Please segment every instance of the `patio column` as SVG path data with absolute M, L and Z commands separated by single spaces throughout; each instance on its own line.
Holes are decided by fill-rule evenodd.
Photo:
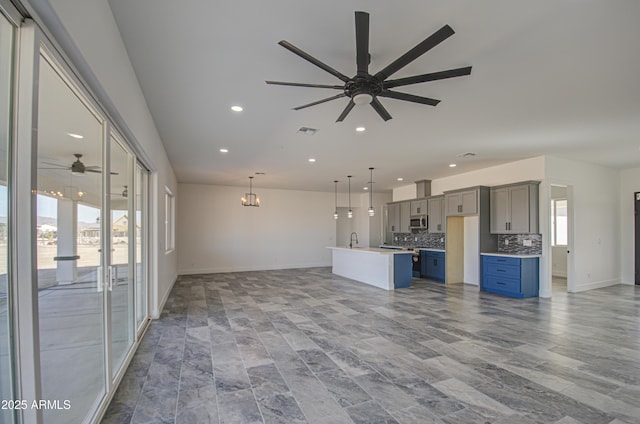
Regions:
M 56 278 L 59 284 L 70 284 L 76 281 L 77 277 L 77 259 L 75 259 L 77 252 L 77 201 L 69 199 L 64 198 L 58 199 L 57 206 L 58 227 L 57 228 L 57 255 L 55 259 L 57 262 L 57 267 Z

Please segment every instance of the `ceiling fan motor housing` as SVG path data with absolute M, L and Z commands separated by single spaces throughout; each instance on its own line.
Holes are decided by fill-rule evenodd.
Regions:
M 353 98 L 355 96 L 359 94 L 368 94 L 372 96 L 376 96 L 380 94 L 383 89 L 382 82 L 379 81 L 374 77 L 370 75 L 358 75 L 346 83 L 345 87 L 344 92 L 349 98 Z

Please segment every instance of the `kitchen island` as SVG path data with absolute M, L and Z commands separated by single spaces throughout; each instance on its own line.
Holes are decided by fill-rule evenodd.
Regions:
M 362 247 L 351 248 L 347 247 L 329 247 L 332 251 L 332 273 L 387 290 L 409 287 L 412 279 L 412 261 L 413 251 Z

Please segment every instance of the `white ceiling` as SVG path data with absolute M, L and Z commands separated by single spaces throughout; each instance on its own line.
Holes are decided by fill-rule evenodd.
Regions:
M 332 191 L 334 178 L 346 182 L 346 175 L 353 175 L 353 187 L 365 186 L 369 166 L 374 166 L 374 190 L 387 190 L 421 179 L 432 179 L 546 153 L 618 168 L 640 166 L 640 1 L 552 0 L 523 1 L 503 0 L 306 1 L 294 0 L 178 1 L 138 0 L 109 0 L 149 107 L 180 183 L 246 185 L 248 176 L 261 171 L 267 175 L 255 178 L 255 187 Z M 354 13 L 357 9 L 370 13 L 371 74 L 378 71 L 447 23 L 457 33 L 395 74 L 392 79 L 471 65 L 471 76 L 401 87 L 396 90 L 442 100 L 436 108 L 382 97 L 381 101 L 394 119 L 384 123 L 370 106 L 356 107 L 342 123 L 334 122 L 348 102 L 343 98 L 298 111 L 290 108 L 334 95 L 335 90 L 267 85 L 268 80 L 340 85 L 341 81 L 276 44 L 284 39 L 348 76 L 355 75 L 355 44 Z M 303 126 L 319 129 L 309 137 L 295 132 Z M 456 157 L 465 151 L 478 154 L 469 160 Z M 236 114 L 229 109 L 238 103 L 246 110 Z M 366 126 L 365 133 L 355 133 L 356 126 Z M 223 146 L 231 151 L 225 155 L 218 152 Z

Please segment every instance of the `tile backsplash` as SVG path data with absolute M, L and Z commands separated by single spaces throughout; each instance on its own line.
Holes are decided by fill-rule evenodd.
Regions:
M 510 234 L 508 235 L 498 235 L 498 253 L 515 254 L 542 254 L 542 234 Z M 531 245 L 524 245 L 529 244 L 529 240 Z
M 393 233 L 391 244 L 398 246 L 409 247 L 423 247 L 437 249 L 445 249 L 445 234 L 430 234 L 426 230 L 422 231 L 418 231 L 414 233 Z

